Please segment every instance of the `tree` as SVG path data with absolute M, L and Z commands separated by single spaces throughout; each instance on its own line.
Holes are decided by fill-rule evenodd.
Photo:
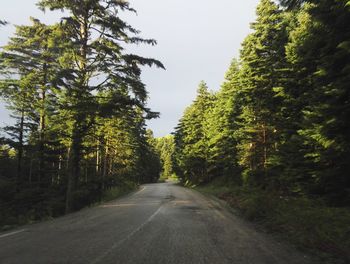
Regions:
M 55 214 L 56 210 L 55 206 L 51 207 L 50 202 L 51 197 L 59 194 L 61 187 L 55 179 L 56 167 L 61 161 L 59 155 L 53 156 L 51 152 L 57 146 L 52 145 L 52 141 L 59 141 L 49 128 L 57 103 L 58 91 L 53 83 L 64 77 L 60 77 L 60 53 L 63 41 L 67 41 L 61 29 L 62 25 L 47 26 L 36 19 L 31 18 L 32 25 L 26 26 L 16 26 L 16 32 L 4 49 L 0 56 L 3 69 L 1 79 L 1 96 L 5 101 L 12 117 L 16 120 L 15 124 L 4 128 L 7 133 L 7 144 L 16 151 L 16 168 L 15 179 L 17 192 L 4 198 L 9 200 L 11 211 L 19 219 L 27 214 L 33 219 L 39 218 L 49 210 Z M 61 176 L 58 172 L 57 180 Z
M 168 135 L 168 136 L 157 138 L 155 143 L 155 147 L 160 156 L 160 158 L 162 162 L 162 171 L 161 176 L 164 180 L 165 179 L 172 177 L 174 174 L 173 162 L 174 158 L 175 145 L 174 140 L 174 136 L 172 135 Z
M 206 112 L 206 117 L 204 121 L 204 129 L 208 139 L 209 163 L 209 172 L 213 177 L 222 176 L 228 176 L 233 179 L 237 180 L 239 173 L 237 173 L 237 143 L 234 137 L 234 132 L 236 129 L 236 120 L 239 114 L 239 104 L 237 95 L 238 95 L 237 91 L 239 90 L 239 63 L 237 60 L 233 60 L 225 76 L 225 81 L 221 87 L 220 91 L 216 95 L 212 108 Z
M 32 86 L 30 86 L 27 79 L 24 78 L 20 80 L 10 80 L 0 83 L 1 93 L 2 98 L 4 98 L 7 104 L 7 108 L 12 112 L 12 116 L 16 121 L 14 125 L 5 127 L 4 129 L 10 137 L 10 141 L 9 139 L 8 142 L 16 151 L 17 163 L 16 174 L 15 178 L 16 190 L 19 191 L 21 187 L 22 181 L 22 177 L 23 159 L 25 148 L 25 143 L 28 138 L 28 133 L 31 129 L 31 123 L 29 118 L 31 110 L 31 104 L 34 98 L 33 97 L 34 92 L 33 91 Z
M 307 87 L 303 95 L 303 101 L 308 103 L 303 106 L 303 119 L 302 126 L 299 132 L 303 139 L 303 144 L 307 149 L 305 156 L 308 162 L 307 171 L 311 180 L 309 189 L 312 193 L 328 197 L 329 201 L 338 204 L 348 203 L 349 199 L 348 191 L 350 184 L 346 171 L 349 171 L 349 118 L 350 114 L 348 85 L 349 79 L 349 46 L 350 28 L 347 22 L 350 17 L 350 12 L 347 1 L 308 1 L 312 4 L 305 4 L 299 15 L 298 25 L 291 34 L 291 41 L 288 47 L 288 55 L 298 72 L 302 84 Z M 327 33 L 327 40 L 323 37 Z
M 39 170 L 38 174 L 39 180 L 43 178 L 45 167 L 45 156 L 47 140 L 46 134 L 47 126 L 49 119 L 49 113 L 55 103 L 58 91 L 53 85 L 57 80 L 60 69 L 58 60 L 64 39 L 63 29 L 60 25 L 47 26 L 36 19 L 31 18 L 32 26 L 16 26 L 16 31 L 15 36 L 10 39 L 9 43 L 5 46 L 2 54 L 3 64 L 11 76 L 19 75 L 22 80 L 26 79 L 27 87 L 33 94 L 30 112 L 31 118 L 34 123 L 37 123 L 38 131 L 33 131 L 35 144 L 37 144 L 38 150 Z
M 43 0 L 38 3 L 42 9 L 48 8 L 52 10 L 64 10 L 69 13 L 69 17 L 65 18 L 68 33 L 73 40 L 73 45 L 66 53 L 75 63 L 69 68 L 76 77 L 70 82 L 65 84 L 67 105 L 71 110 L 71 116 L 73 123 L 71 134 L 70 159 L 70 171 L 68 179 L 67 201 L 66 208 L 67 213 L 72 210 L 73 196 L 76 185 L 76 178 L 80 176 L 79 165 L 81 160 L 83 139 L 89 128 L 93 125 L 95 117 L 101 108 L 94 94 L 97 92 L 108 91 L 112 99 L 107 102 L 109 113 L 103 113 L 113 115 L 120 105 L 115 108 L 115 99 L 120 98 L 127 98 L 129 104 L 143 106 L 147 97 L 147 93 L 143 84 L 140 79 L 140 65 L 164 67 L 159 61 L 125 53 L 122 44 L 143 43 L 155 45 L 156 41 L 152 39 L 143 39 L 137 36 L 139 32 L 122 20 L 119 16 L 120 11 L 133 11 L 128 2 L 111 0 L 105 1 L 86 1 L 82 0 L 74 1 Z
M 276 145 L 281 127 L 280 121 L 275 113 L 280 111 L 282 105 L 281 100 L 276 94 L 282 90 L 281 84 L 283 76 L 283 69 L 286 67 L 285 62 L 285 51 L 284 47 L 287 41 L 287 37 L 283 14 L 277 5 L 273 2 L 269 0 L 262 0 L 257 9 L 257 21 L 251 25 L 254 32 L 249 35 L 244 42 L 241 53 L 241 62 L 240 77 L 241 87 L 240 91 L 241 101 L 241 113 L 237 122 L 239 127 L 235 133 L 238 142 L 239 158 L 239 162 L 244 169 L 244 176 L 245 180 L 257 183 L 261 185 L 268 185 L 273 183 L 273 179 L 267 179 L 269 174 L 268 171 L 272 166 L 277 147 Z
M 199 183 L 209 181 L 209 176 L 207 172 L 208 166 L 208 142 L 203 126 L 207 111 L 212 107 L 213 99 L 213 95 L 209 92 L 206 84 L 202 80 L 197 91 L 197 96 L 192 105 L 187 108 L 177 127 L 175 134 L 175 142 L 177 155 L 176 159 L 178 169 L 177 174 L 181 177 L 183 181 L 188 181 L 194 183 Z

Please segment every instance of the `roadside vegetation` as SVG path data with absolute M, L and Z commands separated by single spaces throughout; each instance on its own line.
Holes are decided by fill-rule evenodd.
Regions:
M 349 252 L 350 246 L 349 228 L 350 216 L 350 210 L 347 208 L 329 206 L 322 200 L 311 199 L 306 197 L 295 197 L 281 196 L 277 193 L 262 190 L 261 188 L 256 188 L 245 186 L 238 186 L 227 179 L 223 178 L 217 178 L 210 183 L 194 187 L 197 190 L 203 193 L 215 196 L 220 199 L 224 200 L 228 205 L 235 209 L 235 213 L 244 218 L 257 224 L 259 228 L 263 228 L 266 232 L 273 233 L 281 239 L 288 241 L 296 246 L 301 250 L 315 256 L 323 263 L 348 263 L 350 258 Z
M 187 107 L 175 130 L 174 170 L 184 184 L 213 194 L 225 200 L 249 219 L 261 222 L 271 231 L 276 231 L 301 247 L 315 250 L 317 255 L 326 255 L 325 262 L 334 261 L 349 263 L 350 243 L 350 97 L 349 89 L 350 77 L 350 2 L 345 0 L 334 0 L 282 1 L 281 6 L 270 0 L 261 0 L 257 8 L 257 18 L 251 25 L 252 32 L 243 42 L 239 58 L 233 60 L 219 92 L 210 92 L 204 80 L 199 84 L 197 96 L 191 105 Z
M 152 144 L 155 148 L 157 153 L 160 158 L 161 164 L 160 181 L 164 181 L 168 179 L 176 180 L 178 178 L 177 177 L 174 171 L 173 160 L 175 148 L 174 136 L 172 135 L 168 135 L 168 136 L 157 138 L 154 140 Z
M 152 144 L 154 140 L 152 131 L 146 130 L 146 120 L 158 117 L 158 113 L 151 111 L 147 106 L 147 90 L 141 79 L 141 66 L 153 66 L 164 68 L 161 62 L 151 58 L 147 58 L 125 52 L 126 46 L 134 44 L 156 45 L 156 40 L 140 38 L 138 31 L 120 18 L 120 12 L 135 12 L 126 1 L 70 1 L 42 0 L 37 4 L 49 16 L 51 10 L 63 10 L 62 19 L 55 24 L 47 25 L 35 18 L 30 19 L 31 25 L 16 26 L 16 32 L 0 51 L 0 95 L 11 114 L 12 123 L 1 129 L 0 138 L 0 227 L 25 223 L 68 213 L 100 201 L 114 198 L 142 183 L 157 181 L 161 170 L 160 157 Z M 0 19 L 0 26 L 6 26 L 6 22 Z
M 321 257 L 325 263 L 350 263 L 350 52 L 350 0 L 283 0 L 279 1 L 261 0 L 257 8 L 257 18 L 251 25 L 251 32 L 243 42 L 239 58 L 233 59 L 219 92 L 211 92 L 204 81 L 200 82 L 195 100 L 186 108 L 172 136 L 156 139 L 151 131 L 146 129 L 146 121 L 159 116 L 147 107 L 148 92 L 141 80 L 142 66 L 165 67 L 157 60 L 126 53 L 125 48 L 128 44 L 156 45 L 156 40 L 140 38 L 139 32 L 118 16 L 123 11 L 134 12 L 127 1 L 83 1 L 40 0 L 39 7 L 44 10 L 65 10 L 65 18 L 52 25 L 46 25 L 37 19 L 31 17 L 31 25 L 16 27 L 16 32 L 0 53 L 0 95 L 11 113 L 14 123 L 2 129 L 0 143 L 0 226 L 25 223 L 68 213 L 94 203 L 115 198 L 140 184 L 178 177 L 183 184 L 214 195 L 226 201 L 246 218 L 260 223 L 268 230 L 280 234 L 301 248 L 308 249 Z M 7 22 L 0 20 L 0 27 L 6 26 Z

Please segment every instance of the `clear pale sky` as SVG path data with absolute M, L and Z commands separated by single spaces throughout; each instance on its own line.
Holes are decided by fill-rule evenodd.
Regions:
M 154 47 L 143 46 L 132 47 L 132 51 L 144 56 L 157 58 L 163 62 L 167 70 L 165 71 L 154 68 L 144 69 L 143 78 L 149 92 L 149 106 L 152 110 L 161 112 L 161 118 L 149 122 L 149 126 L 154 132 L 156 136 L 163 136 L 172 132 L 184 110 L 195 97 L 198 84 L 202 80 L 206 81 L 210 89 L 215 90 L 219 89 L 231 60 L 239 55 L 240 44 L 250 31 L 249 24 L 255 20 L 255 10 L 258 0 L 222 0 L 218 1 L 202 0 L 129 0 L 131 6 L 137 10 L 138 14 L 128 14 L 123 15 L 130 24 L 142 31 L 141 36 L 158 40 L 158 45 Z M 28 24 L 30 15 L 48 23 L 56 22 L 62 14 L 49 12 L 45 14 L 36 8 L 35 4 L 38 0 L 9 0 L 3 2 L 0 11 L 0 19 L 4 19 L 13 24 Z M 0 28 L 0 46 L 6 44 L 8 37 L 13 34 L 13 25 Z M 8 115 L 4 107 L 0 105 L 0 126 L 10 122 Z

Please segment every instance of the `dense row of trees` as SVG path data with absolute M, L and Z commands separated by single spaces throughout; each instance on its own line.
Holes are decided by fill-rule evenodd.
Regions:
M 162 180 L 176 177 L 173 164 L 174 162 L 173 157 L 174 159 L 175 144 L 173 135 L 169 135 L 160 138 L 156 138 L 154 144 L 151 145 L 155 146 L 155 148 L 160 158 L 161 164 L 161 173 L 160 177 Z
M 14 121 L 13 125 L 5 127 L 0 140 L 0 204 L 2 220 L 25 214 L 35 218 L 45 215 L 55 215 L 71 211 L 99 199 L 105 190 L 122 184 L 127 181 L 135 183 L 152 182 L 158 179 L 160 171 L 160 159 L 155 147 L 152 133 L 146 131 L 145 121 L 158 115 L 146 107 L 147 92 L 140 78 L 142 65 L 164 67 L 159 61 L 127 53 L 124 48 L 129 44 L 143 44 L 156 45 L 156 40 L 139 38 L 139 32 L 120 18 L 119 13 L 123 11 L 135 12 L 127 2 L 110 0 L 77 1 L 41 0 L 38 4 L 41 9 L 63 10 L 66 15 L 58 24 L 46 25 L 32 17 L 30 26 L 17 26 L 15 34 L 0 53 L 0 94 L 10 111 Z
M 203 81 L 199 86 L 197 98 L 185 111 L 175 132 L 175 170 L 184 181 L 196 184 L 207 182 L 218 176 L 226 176 L 238 184 L 258 187 L 268 190 L 276 190 L 283 195 L 309 195 L 323 197 L 332 205 L 350 205 L 350 107 L 349 103 L 350 63 L 350 2 L 346 0 L 337 0 L 281 1 L 282 7 L 270 0 L 262 0 L 257 8 L 257 20 L 251 24 L 252 32 L 243 42 L 239 60 L 234 60 L 226 75 L 226 79 L 219 92 L 211 94 Z

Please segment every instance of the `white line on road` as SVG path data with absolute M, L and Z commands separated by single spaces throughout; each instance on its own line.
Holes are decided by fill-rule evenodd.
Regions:
M 0 234 L 0 238 L 2 238 L 14 235 L 25 231 L 27 229 L 22 229 L 17 231 L 16 231 L 1 235 Z
M 110 248 L 101 255 L 92 261 L 91 264 L 95 264 L 100 262 L 109 254 L 121 245 L 126 241 L 128 240 L 134 235 L 138 232 L 146 225 L 153 220 L 156 215 L 160 212 L 163 206 L 160 206 L 147 220 L 135 229 L 124 238 L 121 240 L 112 245 L 111 248 Z
M 140 190 L 136 193 L 138 194 L 145 190 L 146 188 L 147 187 L 142 187 L 141 190 Z

